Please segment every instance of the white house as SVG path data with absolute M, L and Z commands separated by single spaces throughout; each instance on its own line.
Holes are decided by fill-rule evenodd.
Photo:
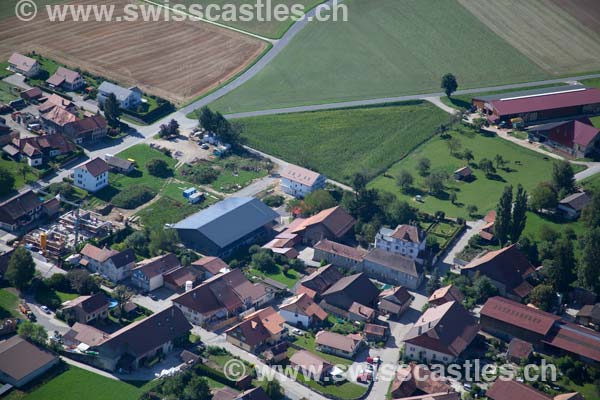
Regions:
M 164 286 L 164 274 L 165 274 L 181 267 L 181 265 L 174 253 L 168 253 L 138 263 L 132 271 L 131 279 L 133 284 L 143 290 L 143 291 L 150 292 Z
M 37 60 L 23 55 L 18 53 L 13 53 L 9 59 L 8 64 L 11 71 L 30 77 L 36 76 L 40 70 L 40 65 Z
M 113 282 L 119 282 L 129 277 L 136 260 L 134 251 L 131 249 L 127 249 L 121 252 L 103 247 L 105 248 L 99 248 L 89 243 L 79 252 L 82 257 L 80 264 L 89 270 L 94 273 L 98 273 L 106 277 Z
M 281 188 L 283 192 L 298 198 L 302 198 L 314 191 L 325 187 L 326 177 L 323 175 L 295 165 L 288 164 L 280 174 L 281 178 Z
M 286 322 L 292 325 L 301 326 L 307 328 L 320 323 L 326 320 L 328 315 L 326 312 L 305 293 L 301 293 L 283 301 L 278 313 L 284 318 Z
M 55 73 L 46 81 L 51 87 L 62 87 L 66 90 L 73 91 L 78 89 L 85 85 L 85 82 L 81 75 L 77 72 L 63 67 L 59 67 Z
M 96 192 L 109 185 L 108 173 L 110 168 L 106 162 L 100 158 L 96 158 L 75 168 L 73 174 L 74 185 L 89 192 Z
M 415 226 L 411 225 L 400 225 L 395 229 L 381 228 L 375 239 L 375 247 L 386 251 L 404 256 L 417 261 L 421 261 L 418 256 L 421 251 L 425 250 L 426 244 L 426 234 L 422 230 Z
M 124 109 L 134 109 L 141 103 L 142 97 L 142 93 L 140 89 L 136 87 L 126 88 L 122 87 L 106 81 L 104 81 L 98 88 L 97 100 L 100 106 L 103 106 L 105 101 L 112 92 L 114 94 L 120 107 Z

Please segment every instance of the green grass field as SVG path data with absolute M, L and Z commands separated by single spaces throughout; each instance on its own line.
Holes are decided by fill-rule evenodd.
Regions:
M 446 184 L 447 188 L 441 198 L 426 195 L 425 179 L 417 173 L 416 166 L 419 159 L 426 157 L 431 161 L 431 171 L 442 170 L 450 174 L 457 169 L 465 165 L 465 161 L 451 155 L 445 140 L 438 137 L 432 139 L 388 170 L 385 176 L 380 176 L 371 183 L 372 187 L 393 193 L 409 202 L 423 211 L 433 213 L 440 210 L 446 212 L 447 216 L 468 218 L 467 205 L 477 205 L 478 214 L 482 215 L 495 207 L 505 186 L 521 184 L 527 189 L 531 189 L 540 182 L 551 179 L 552 161 L 544 159 L 544 156 L 497 137 L 485 137 L 465 128 L 463 133 L 453 133 L 453 137 L 459 140 L 463 149 L 469 149 L 474 153 L 475 163 L 484 158 L 493 160 L 497 153 L 501 155 L 508 161 L 507 167 L 508 171 L 498 169 L 496 179 L 488 179 L 480 169 L 474 169 L 475 182 L 457 182 L 451 177 Z M 415 179 L 414 190 L 409 194 L 402 193 L 396 183 L 396 178 L 403 169 L 412 173 Z M 451 192 L 456 193 L 457 201 L 454 206 L 448 199 Z M 412 200 L 416 193 L 424 196 L 422 203 Z
M 249 146 L 296 164 L 303 165 L 323 173 L 333 179 L 347 182 L 354 173 L 365 171 L 376 175 L 384 171 L 421 143 L 431 137 L 436 127 L 447 121 L 448 115 L 433 105 L 425 102 L 419 103 L 304 113 L 256 117 L 239 120 L 243 126 L 243 135 Z
M 267 274 L 260 271 L 256 269 L 249 269 L 248 272 L 251 275 L 269 278 L 279 282 L 289 287 L 289 288 L 293 288 L 293 287 L 300 278 L 300 274 L 296 271 L 291 269 L 289 270 L 287 275 L 283 273 L 281 269 L 276 273 Z
M 455 0 L 348 0 L 349 18 L 347 22 L 312 22 L 263 70 L 249 82 L 215 102 L 212 107 L 226 113 L 395 96 L 410 94 L 439 92 L 441 76 L 450 71 L 457 76 L 461 88 L 479 87 L 536 80 L 548 77 L 548 74 L 496 35 Z
M 17 88 L 5 82 L 1 81 L 0 82 L 0 103 L 4 103 L 6 104 L 10 102 L 19 98 L 19 96 Z
M 6 289 L 0 289 L 0 318 L 6 318 L 11 316 L 19 318 L 24 317 L 18 312 L 17 307 L 19 302 L 19 298 L 13 293 Z
M 267 38 L 278 39 L 287 31 L 294 21 L 292 18 L 280 18 L 280 21 L 274 18 L 267 18 L 267 10 L 262 10 L 263 22 L 256 18 L 249 21 L 243 21 L 239 19 L 236 21 L 225 21 L 217 20 L 216 22 L 238 29 L 256 34 Z M 188 6 L 192 4 L 198 4 L 204 6 L 209 4 L 213 4 L 221 6 L 225 4 L 233 4 L 238 8 L 243 5 L 255 5 L 257 1 L 253 0 L 182 0 L 174 1 L 169 1 L 171 8 L 176 4 L 182 4 Z M 297 4 L 304 6 L 305 13 L 325 0 L 273 0 L 270 9 L 274 10 L 276 6 L 283 5 L 290 7 Z
M 40 387 L 27 394 L 22 398 L 25 400 L 48 400 L 52 399 L 71 400 L 126 400 L 137 399 L 144 393 L 154 386 L 154 382 L 145 384 L 141 383 L 130 384 L 122 381 L 118 381 L 101 376 L 97 374 L 73 367 L 69 367 L 66 371 L 55 377 Z

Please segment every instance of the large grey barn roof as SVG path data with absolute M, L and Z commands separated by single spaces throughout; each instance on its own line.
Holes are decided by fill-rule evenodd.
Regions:
M 197 230 L 212 241 L 221 248 L 225 247 L 239 239 L 278 218 L 278 214 L 259 200 L 249 197 L 232 197 L 224 200 L 177 223 L 173 228 L 180 229 Z
M 522 97 L 538 95 L 554 93 L 559 93 L 565 91 L 571 91 L 586 88 L 582 85 L 564 85 L 566 86 L 552 87 L 540 88 L 521 91 L 509 92 L 505 92 L 486 96 L 482 96 L 474 95 L 473 99 L 487 102 L 509 98 Z

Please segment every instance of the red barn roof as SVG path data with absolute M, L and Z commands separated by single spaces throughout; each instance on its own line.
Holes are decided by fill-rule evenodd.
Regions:
M 566 108 L 600 103 L 600 90 L 595 88 L 578 88 L 571 91 L 565 91 L 558 93 L 549 93 L 518 97 L 511 97 L 509 93 L 506 98 L 495 100 L 490 102 L 500 116 L 539 111 Z
M 516 302 L 502 297 L 497 296 L 487 300 L 480 313 L 481 315 L 501 321 L 541 335 L 547 335 L 550 330 L 555 323 L 560 320 L 560 317 Z

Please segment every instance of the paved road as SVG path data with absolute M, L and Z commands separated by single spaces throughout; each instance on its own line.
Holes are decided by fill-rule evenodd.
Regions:
M 230 119 L 259 116 L 291 113 L 326 110 L 342 108 L 355 107 L 397 102 L 401 102 L 415 100 L 426 100 L 443 97 L 446 95 L 440 91 L 436 93 L 418 94 L 392 97 L 368 99 L 345 102 L 312 105 L 275 109 L 263 110 L 239 113 L 227 114 L 226 117 Z M 600 78 L 600 74 L 593 74 L 579 76 L 515 84 L 485 87 L 481 88 L 458 90 L 454 95 L 474 94 L 492 92 L 496 91 L 525 89 L 536 86 L 540 86 L 548 84 L 554 84 L 565 83 L 572 84 L 580 80 L 595 78 Z

